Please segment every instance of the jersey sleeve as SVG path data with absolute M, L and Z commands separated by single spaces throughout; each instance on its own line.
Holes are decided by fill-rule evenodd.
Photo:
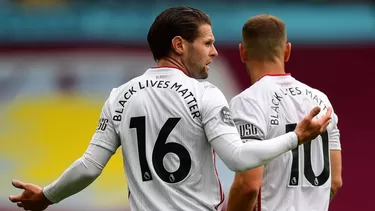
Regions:
M 256 101 L 250 98 L 245 98 L 244 96 L 238 95 L 231 100 L 230 105 L 230 109 L 233 115 L 233 119 L 241 138 L 243 142 L 254 140 L 263 140 L 266 138 L 267 130 L 267 126 L 266 122 L 265 117 L 262 110 Z
M 338 128 L 338 117 L 334 112 L 332 113 L 332 117 L 331 126 L 329 126 L 333 128 L 329 129 L 331 128 L 328 129 L 329 135 L 329 139 L 330 149 L 333 150 L 341 150 L 340 136 L 340 132 Z
M 219 89 L 212 85 L 208 84 L 202 96 L 202 122 L 204 126 L 205 133 L 208 140 L 210 142 L 219 136 L 226 134 L 238 134 L 230 112 L 227 100 L 223 94 Z
M 102 147 L 112 152 L 113 153 L 115 153 L 117 149 L 120 145 L 121 143 L 118 135 L 116 132 L 113 121 L 111 113 L 110 104 L 110 100 L 111 96 L 106 100 L 102 109 L 97 128 L 92 138 L 91 143 L 92 144 Z
M 341 150 L 340 133 L 338 126 L 338 117 L 334 110 L 332 105 L 330 101 L 327 96 L 323 93 L 321 91 L 322 97 L 326 102 L 328 107 L 331 107 L 333 110 L 331 117 L 331 123 L 327 128 L 328 133 L 329 137 L 329 144 L 330 150 Z M 325 109 L 324 107 L 323 109 Z

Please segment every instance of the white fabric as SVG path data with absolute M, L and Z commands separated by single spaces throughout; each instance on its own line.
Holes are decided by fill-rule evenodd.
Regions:
M 77 160 L 55 181 L 47 186 L 43 190 L 44 194 L 52 203 L 57 203 L 66 198 L 77 193 L 85 188 L 93 182 L 101 173 L 105 165 L 107 164 L 113 153 L 102 147 L 96 145 L 90 144 L 88 148 L 82 157 Z
M 244 171 L 265 164 L 271 159 L 270 156 L 276 157 L 280 154 L 296 147 L 297 143 L 296 133 L 291 133 L 269 140 L 262 142 L 254 142 L 250 144 L 244 144 L 239 138 L 238 134 L 227 134 L 216 137 L 211 143 L 211 144 L 217 153 L 229 168 L 234 171 Z M 53 203 L 57 203 L 66 198 L 77 193 L 85 188 L 90 184 L 98 177 L 113 154 L 114 153 L 102 147 L 92 144 L 90 144 L 83 157 L 77 160 L 55 181 L 46 187 L 43 190 L 46 197 Z
M 328 126 L 327 133 L 319 136 L 309 144 L 305 144 L 298 147 L 298 155 L 296 150 L 291 151 L 280 156 L 265 166 L 263 180 L 260 193 L 260 199 L 258 205 L 262 211 L 271 210 L 277 211 L 282 210 L 294 211 L 295 210 L 317 210 L 321 211 L 328 210 L 331 179 L 330 174 L 329 156 L 330 156 L 329 150 L 341 150 L 340 135 L 337 125 L 338 120 L 337 116 L 333 111 L 331 124 Z M 230 105 L 234 120 L 243 141 L 247 141 L 256 139 L 261 140 L 273 138 L 294 130 L 295 125 L 307 115 L 314 106 L 321 106 L 322 112 L 318 115 L 318 119 L 325 113 L 327 108 L 332 106 L 325 94 L 298 81 L 289 75 L 282 76 L 265 76 L 250 87 L 232 99 Z M 293 151 L 296 156 L 295 160 L 296 164 L 294 168 L 296 173 L 292 173 Z M 326 141 L 327 151 L 323 153 L 324 144 L 322 143 L 323 136 Z M 318 177 L 326 166 L 324 175 L 327 177 Z M 309 169 L 313 169 L 313 174 L 311 172 L 305 172 Z M 324 159 L 328 160 L 324 166 Z M 311 158 L 307 157 L 310 151 Z M 311 164 L 311 168 L 307 165 Z
M 231 170 L 239 171 L 262 165 L 278 155 L 297 146 L 297 138 L 295 132 L 261 143 L 242 143 L 229 110 L 227 101 L 221 91 L 208 82 L 203 82 L 187 77 L 182 71 L 172 68 L 151 68 L 142 75 L 113 90 L 104 104 L 97 129 L 91 141 L 91 148 L 103 148 L 108 151 L 92 151 L 90 156 L 85 156 L 76 162 L 56 181 L 44 189 L 47 196 L 52 202 L 57 202 L 81 190 L 91 183 L 100 173 L 110 157 L 121 144 L 129 192 L 129 198 L 130 206 L 133 211 L 142 210 L 194 210 L 198 211 L 209 210 L 221 210 L 224 197 L 215 164 L 215 150 Z
M 261 142 L 253 140 L 245 143 L 242 142 L 237 134 L 228 134 L 220 136 L 214 139 L 211 144 L 219 156 L 230 170 L 238 172 L 244 171 L 258 167 L 267 163 L 278 156 L 292 149 L 296 148 L 298 141 L 297 136 L 294 132 L 290 132 L 281 136 Z

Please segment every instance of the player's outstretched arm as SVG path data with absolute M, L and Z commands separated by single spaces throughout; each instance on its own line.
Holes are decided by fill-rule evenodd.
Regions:
M 89 185 L 99 176 L 111 157 L 116 151 L 119 146 L 121 145 L 120 140 L 116 133 L 110 108 L 110 100 L 107 99 L 102 109 L 98 126 L 93 136 L 89 146 L 83 156 L 77 160 L 55 181 L 44 188 L 38 186 L 33 184 L 28 184 L 17 181 L 13 181 L 13 185 L 17 188 L 25 190 L 20 194 L 16 196 L 10 196 L 9 198 L 13 203 L 17 203 L 17 206 L 22 207 L 26 210 L 35 211 L 43 210 L 53 203 L 57 203 L 64 199 L 77 193 L 85 188 Z
M 111 151 L 96 145 L 90 144 L 83 157 L 77 160 L 55 181 L 44 188 L 38 186 L 33 184 L 29 184 L 18 181 L 13 181 L 12 184 L 16 187 L 24 190 L 22 193 L 16 196 L 10 196 L 9 198 L 13 203 L 17 203 L 17 206 L 22 207 L 26 210 L 37 211 L 46 209 L 51 204 L 60 202 L 60 201 L 81 191 L 93 182 L 101 173 L 105 165 L 106 165 L 113 154 Z
M 16 196 L 9 196 L 10 201 L 17 204 L 17 206 L 25 209 L 26 210 L 45 210 L 48 206 L 52 204 L 52 202 L 47 199 L 43 193 L 43 189 L 40 187 L 36 185 L 22 182 L 17 180 L 13 180 L 12 183 L 13 186 L 19 189 L 23 189 L 24 191 L 20 194 Z
M 298 144 L 302 144 L 312 140 L 327 129 L 326 128 L 330 122 L 331 108 L 328 109 L 326 114 L 318 120 L 314 118 L 320 111 L 320 107 L 315 107 L 302 121 L 298 123 L 295 131 L 268 140 L 260 141 L 252 141 L 244 143 L 243 144 L 238 134 L 226 134 L 216 137 L 210 142 L 217 153 L 230 170 L 238 172 L 246 171 L 268 163 L 273 159 L 286 152 L 297 147 Z

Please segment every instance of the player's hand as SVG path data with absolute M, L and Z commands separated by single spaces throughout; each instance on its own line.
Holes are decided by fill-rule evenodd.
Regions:
M 326 114 L 322 117 L 319 119 L 314 119 L 315 116 L 319 114 L 320 110 L 321 110 L 320 107 L 316 107 L 311 110 L 311 111 L 303 120 L 298 123 L 296 127 L 295 132 L 297 134 L 298 140 L 298 144 L 302 144 L 310 141 L 314 139 L 319 135 L 325 131 L 331 120 L 332 108 L 328 108 Z
M 48 206 L 52 204 L 45 196 L 42 188 L 36 185 L 22 182 L 21 181 L 13 180 L 12 185 L 17 188 L 25 190 L 22 193 L 16 196 L 9 196 L 9 200 L 17 204 L 17 206 L 22 208 L 25 210 L 36 211 L 40 211 L 45 210 Z

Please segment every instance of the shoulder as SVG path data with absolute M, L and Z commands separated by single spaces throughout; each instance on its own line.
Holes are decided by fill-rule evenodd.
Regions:
M 201 98 L 202 106 L 203 110 L 208 111 L 212 109 L 224 107 L 229 110 L 228 106 L 228 102 L 226 98 L 220 89 L 219 89 L 214 85 L 210 83 L 205 81 L 201 81 L 200 83 L 201 89 Z
M 200 84 L 198 85 L 202 91 L 203 96 L 205 97 L 214 98 L 215 96 L 218 97 L 224 97 L 224 95 L 221 90 L 211 83 L 206 81 L 196 81 Z
M 331 105 L 330 101 L 327 95 L 323 92 L 316 88 L 311 87 L 305 84 L 301 83 L 302 84 L 304 85 L 305 89 L 306 89 L 305 94 L 311 98 L 317 101 L 321 101 L 328 106 L 332 106 Z
M 264 110 L 262 106 L 263 101 L 253 94 L 252 95 L 252 90 L 253 89 L 249 88 L 232 98 L 229 104 L 231 110 L 233 114 L 236 118 L 243 118 L 251 116 L 260 116 L 264 115 Z M 264 96 L 258 95 L 263 98 Z
M 255 83 L 237 95 L 231 99 L 231 103 L 246 102 L 253 104 L 260 105 L 268 99 L 273 97 L 274 93 L 279 90 L 279 86 L 272 84 L 267 84 L 262 80 Z
M 120 97 L 133 86 L 140 80 L 142 76 L 138 76 L 123 84 L 117 87 L 113 88 L 110 92 L 108 99 L 109 102 L 111 102 L 115 101 Z
M 210 90 L 211 88 L 212 90 L 217 89 L 218 91 L 218 88 L 214 85 L 211 83 L 207 81 L 198 81 L 197 79 L 197 83 L 199 83 L 199 87 L 200 85 L 203 89 L 207 90 L 206 89 Z

